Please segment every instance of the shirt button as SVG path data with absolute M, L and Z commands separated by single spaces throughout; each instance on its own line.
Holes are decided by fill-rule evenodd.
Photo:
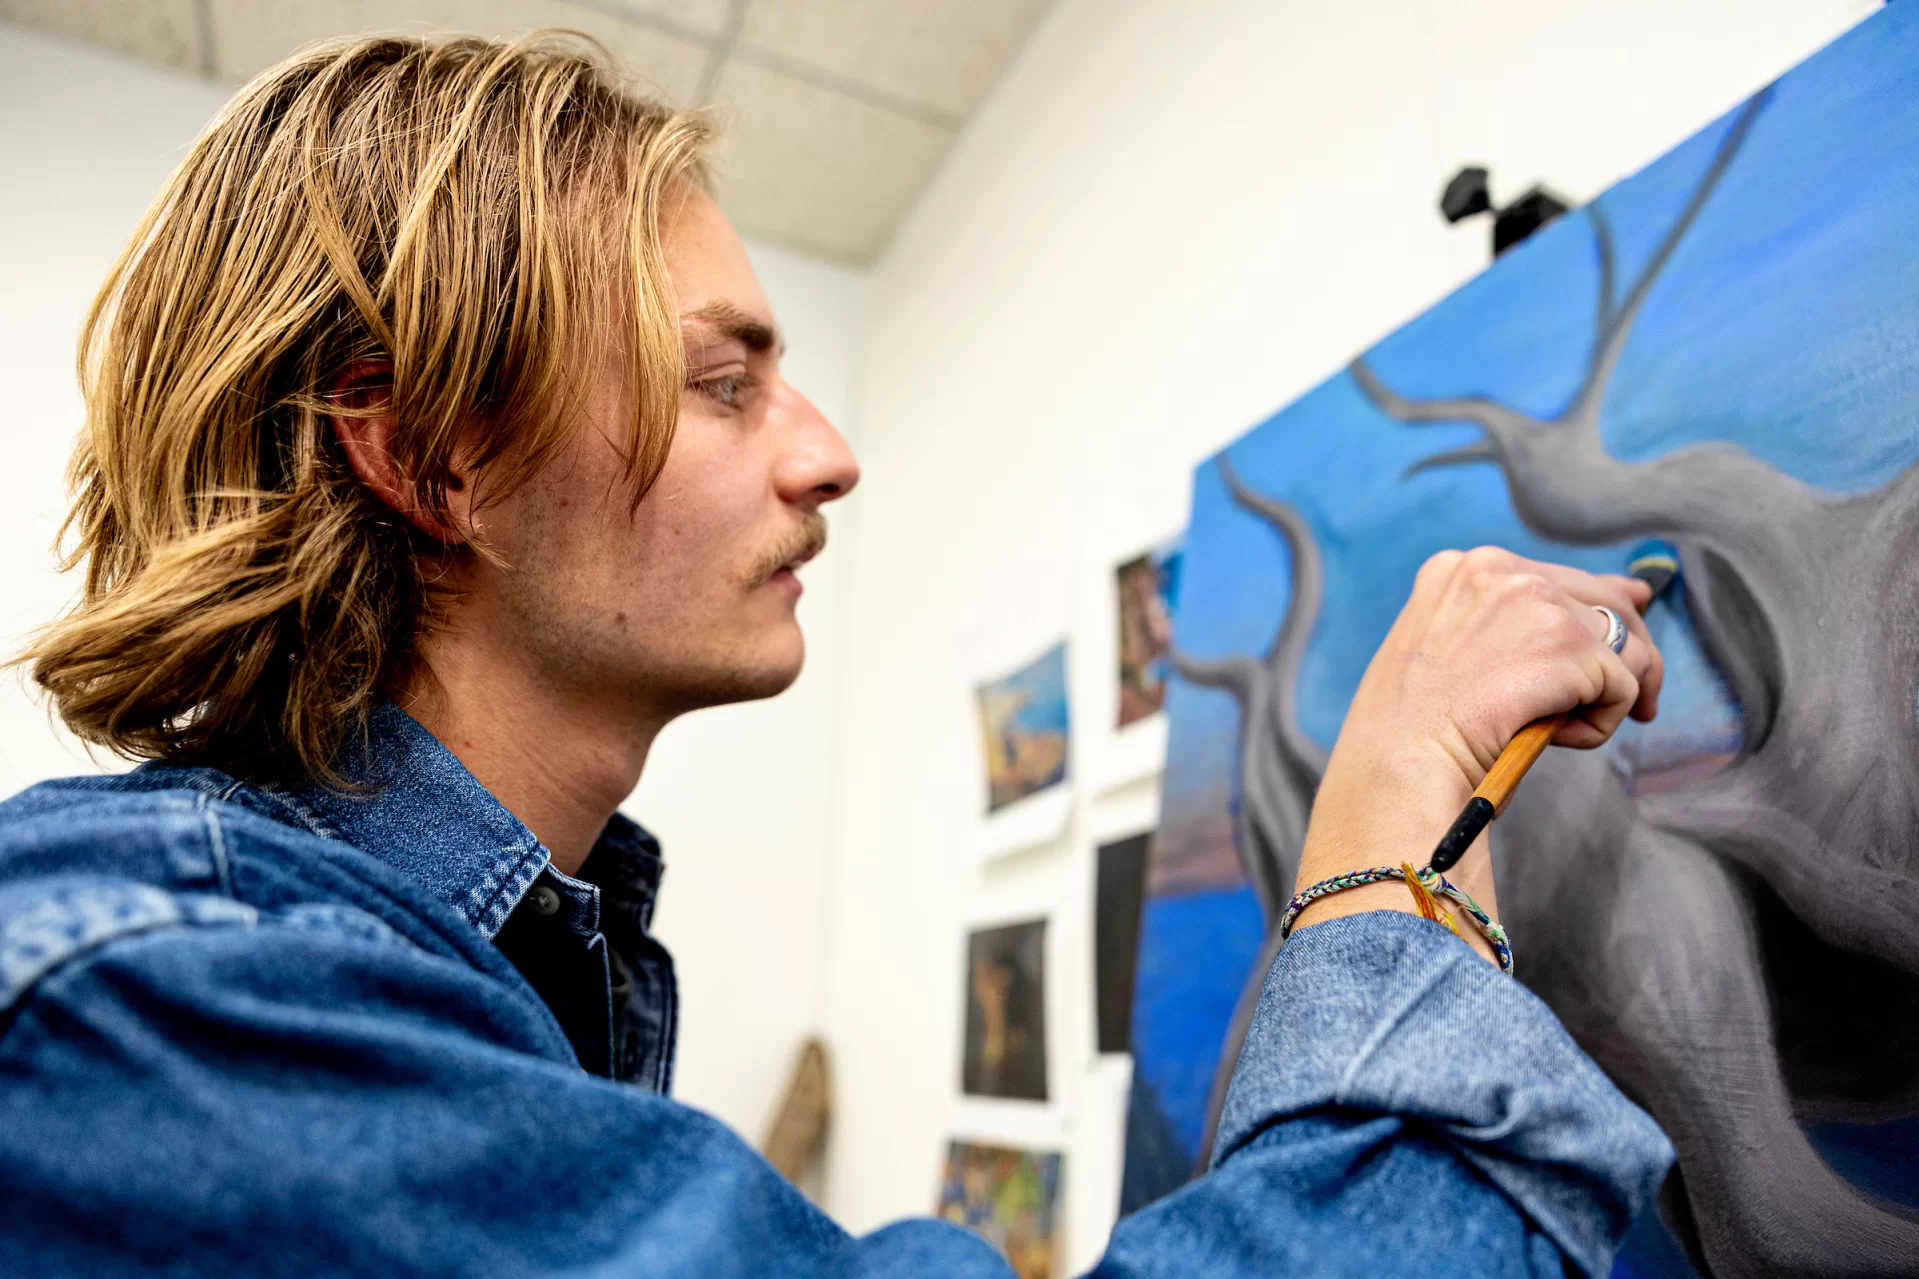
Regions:
M 561 908 L 561 898 L 556 890 L 545 884 L 537 884 L 528 892 L 527 900 L 530 907 L 538 915 L 549 917 L 555 915 Z

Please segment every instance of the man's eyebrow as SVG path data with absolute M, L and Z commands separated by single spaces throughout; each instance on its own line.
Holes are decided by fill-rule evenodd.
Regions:
M 783 342 L 775 328 L 763 320 L 731 302 L 722 300 L 710 303 L 680 316 L 682 324 L 697 324 L 716 330 L 722 336 L 738 340 L 754 354 L 783 349 Z

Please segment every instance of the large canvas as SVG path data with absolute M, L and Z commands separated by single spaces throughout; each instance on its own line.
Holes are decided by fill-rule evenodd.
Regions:
M 1427 557 L 1444 548 L 1494 543 L 1533 556 L 1616 573 L 1642 538 L 1676 543 L 1684 576 L 1648 619 L 1669 660 L 1661 717 L 1596 752 L 1548 751 L 1492 834 L 1503 917 L 1515 940 L 1519 976 L 1672 1136 L 1681 1158 L 1656 1215 L 1634 1226 L 1621 1274 L 1915 1274 L 1919 1259 L 1919 520 L 1919 7 L 1894 4 L 1647 168 L 1556 223 L 1197 470 L 1176 639 L 1161 830 L 1154 844 L 1138 963 L 1125 1203 L 1131 1208 L 1189 1177 L 1210 1142 L 1209 1121 L 1271 948 L 1267 928 L 1290 889 L 1311 796 L 1357 681 Z

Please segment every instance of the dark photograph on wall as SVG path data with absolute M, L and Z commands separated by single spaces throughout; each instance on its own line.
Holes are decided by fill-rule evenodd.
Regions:
M 1044 945 L 1046 920 L 1040 919 L 972 932 L 968 939 L 967 1002 L 961 1087 L 966 1094 L 1039 1101 L 1048 1099 L 1044 999 Z
M 1136 951 L 1151 831 L 1101 845 L 1097 850 L 1095 909 L 1095 995 L 1097 1019 L 1097 1044 L 1099 1053 L 1128 1053 Z

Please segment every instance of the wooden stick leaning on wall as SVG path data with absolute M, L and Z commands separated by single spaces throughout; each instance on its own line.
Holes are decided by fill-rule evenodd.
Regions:
M 797 1187 L 824 1147 L 830 1121 L 830 1073 L 823 1041 L 813 1036 L 802 1045 L 782 1102 L 769 1127 L 761 1149 L 770 1164 Z

